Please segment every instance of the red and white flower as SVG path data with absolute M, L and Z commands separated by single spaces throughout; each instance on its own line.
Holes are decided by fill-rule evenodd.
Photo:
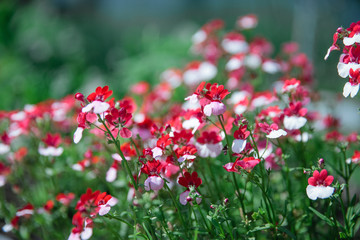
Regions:
M 236 23 L 239 28 L 242 29 L 251 29 L 256 27 L 258 23 L 258 19 L 256 15 L 254 14 L 250 14 L 243 16 L 238 19 Z
M 247 125 L 244 125 L 234 132 L 234 138 L 235 138 L 232 144 L 232 150 L 234 153 L 238 153 L 242 152 L 245 148 L 247 140 L 246 140 L 250 133 L 251 132 L 247 131 Z
M 193 61 L 187 65 L 183 74 L 184 83 L 189 86 L 193 86 L 198 84 L 203 81 L 208 81 L 212 79 L 216 76 L 217 72 L 217 70 L 216 66 L 209 62 L 207 62 Z
M 191 194 L 191 189 L 192 187 L 195 194 L 196 195 L 195 199 L 198 205 L 199 204 L 201 203 L 201 198 L 196 196 L 199 196 L 201 195 L 195 190 L 202 184 L 202 179 L 198 177 L 198 176 L 197 172 L 193 172 L 191 175 L 189 172 L 184 172 L 183 176 L 179 177 L 178 182 L 181 185 L 187 188 L 184 192 L 180 194 L 179 200 L 182 205 L 186 205 L 188 202 L 192 202 L 194 200 L 190 198 L 189 199 L 189 194 Z
M 221 153 L 223 148 L 222 139 L 216 132 L 212 131 L 210 132 L 204 131 L 198 139 L 195 145 L 197 149 L 198 153 L 199 156 L 204 158 L 211 157 L 216 157 Z
M 287 134 L 287 132 L 282 129 L 279 129 L 278 125 L 274 123 L 270 125 L 265 122 L 266 123 L 259 123 L 258 126 L 259 126 L 261 131 L 267 134 L 266 137 L 271 139 L 278 138 L 282 136 L 286 136 Z
M 221 44 L 223 48 L 227 53 L 234 54 L 245 53 L 248 51 L 249 47 L 248 43 L 247 43 L 245 38 L 242 34 L 234 32 L 229 32 L 231 33 L 226 34 L 223 40 L 222 40 Z
M 141 167 L 141 172 L 147 174 L 148 178 L 144 181 L 145 190 L 148 191 L 152 190 L 157 191 L 163 188 L 164 184 L 164 183 L 163 179 L 159 176 L 162 169 L 162 163 L 158 160 L 151 160 L 146 162 L 146 164 L 143 164 L 142 169 Z
M 61 144 L 61 138 L 60 134 L 52 134 L 48 133 L 44 139 L 42 139 L 42 141 L 45 146 L 45 147 L 42 145 L 39 146 L 38 151 L 40 155 L 47 156 L 60 156 L 63 152 L 63 148 L 58 146 Z
M 250 172 L 259 162 L 260 164 L 260 159 L 256 159 L 253 157 L 247 157 L 242 159 L 238 158 L 235 162 L 231 162 L 224 165 L 223 167 L 226 171 L 231 172 L 235 172 L 239 174 L 241 173 L 241 169 L 243 169 L 248 172 Z
M 329 198 L 334 192 L 334 187 L 330 187 L 331 183 L 333 182 L 334 178 L 333 176 L 328 176 L 327 170 L 323 169 L 320 173 L 316 170 L 314 171 L 313 176 L 308 179 L 308 184 L 309 184 L 306 189 L 307 196 L 312 200 L 316 200 L 318 198 L 322 199 Z
M 299 129 L 305 125 L 307 121 L 307 120 L 304 116 L 306 115 L 307 111 L 307 109 L 302 107 L 302 103 L 300 102 L 290 102 L 289 107 L 289 108 L 284 109 L 284 118 L 283 122 L 286 129 L 291 130 Z
M 359 68 L 354 71 L 353 69 L 350 69 L 349 74 L 350 75 L 349 82 L 348 82 L 344 85 L 343 94 L 344 97 L 348 97 L 350 95 L 352 98 L 358 93 L 360 84 L 360 68 Z

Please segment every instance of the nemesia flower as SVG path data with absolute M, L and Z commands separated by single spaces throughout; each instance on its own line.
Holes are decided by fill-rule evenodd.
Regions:
M 224 165 L 223 167 L 226 171 L 231 172 L 235 172 L 240 174 L 242 172 L 239 170 L 243 169 L 248 172 L 250 172 L 259 162 L 260 164 L 260 159 L 256 159 L 253 157 L 247 157 L 242 159 L 238 158 L 235 162 L 231 162 Z
M 335 189 L 332 187 L 330 187 L 331 183 L 333 182 L 334 178 L 333 176 L 328 176 L 327 170 L 323 169 L 320 173 L 316 170 L 313 172 L 313 176 L 308 179 L 309 184 L 306 189 L 307 196 L 312 200 L 316 200 L 318 198 L 322 199 L 329 198 L 333 193 Z
M 355 149 L 354 155 L 350 158 L 346 160 L 346 163 L 351 164 L 349 163 L 358 164 L 360 161 L 360 151 L 356 150 Z
M 206 88 L 208 91 L 206 92 L 205 97 L 206 98 L 211 101 L 210 102 L 210 103 L 205 105 L 203 110 L 205 115 L 208 116 L 215 115 L 219 115 L 223 114 L 226 110 L 226 106 L 222 103 L 222 100 L 230 93 L 226 88 L 225 90 L 223 85 L 217 85 L 217 83 L 215 83 L 211 85 L 207 85 Z
M 160 77 L 162 81 L 164 81 L 170 84 L 171 87 L 174 88 L 179 87 L 182 82 L 183 79 L 181 70 L 179 69 L 168 69 L 162 73 Z
M 222 139 L 215 131 L 207 132 L 209 131 L 203 131 L 195 144 L 195 145 L 197 149 L 198 153 L 199 156 L 204 158 L 209 157 L 217 157 L 222 151 L 223 147 L 222 142 L 221 143 Z
M 350 46 L 356 43 L 360 43 L 360 21 L 356 22 L 358 23 L 352 23 L 348 29 L 346 30 L 349 32 L 348 36 L 343 38 L 343 42 L 345 46 Z
M 273 139 L 274 138 L 278 138 L 282 136 L 286 136 L 287 134 L 287 132 L 283 130 L 278 128 L 278 125 L 274 123 L 270 125 L 269 125 L 265 122 L 263 123 L 258 123 L 258 127 L 259 126 L 261 131 L 267 134 L 266 137 L 269 138 Z
M 38 150 L 40 155 L 47 156 L 60 156 L 63 152 L 63 148 L 58 146 L 61 144 L 61 138 L 60 134 L 52 134 L 48 133 L 44 139 L 42 139 L 42 141 L 45 145 L 47 147 L 40 145 Z
M 182 163 L 183 162 L 186 160 L 190 160 L 191 162 L 197 157 L 194 155 L 197 151 L 197 150 L 194 146 L 190 145 L 186 145 L 181 148 L 177 148 L 175 151 L 176 154 L 178 158 L 178 162 Z
M 283 124 L 284 122 L 284 127 L 289 130 L 299 129 L 305 125 L 307 121 L 307 120 L 304 116 L 306 115 L 307 111 L 307 109 L 302 107 L 302 106 L 301 102 L 291 102 L 290 101 L 289 108 L 284 109 L 284 117 Z
M 239 33 L 233 32 L 229 32 L 231 33 L 226 34 L 223 39 L 221 44 L 224 50 L 228 53 L 232 54 L 245 53 L 247 52 L 249 48 L 248 44 L 245 39 L 243 35 Z
M 1 142 L 0 143 L 0 154 L 5 154 L 9 152 L 10 150 L 11 139 L 6 132 L 3 132 L 3 133 L 0 138 Z
M 359 68 L 354 71 L 353 69 L 350 69 L 349 74 L 350 75 L 349 82 L 346 83 L 344 87 L 343 92 L 344 97 L 348 97 L 350 95 L 352 98 L 358 93 L 360 85 L 360 68 Z
M 4 186 L 5 185 L 7 176 L 11 173 L 11 169 L 12 168 L 8 167 L 1 162 L 0 163 L 0 187 Z
M 62 204 L 66 206 L 69 206 L 72 201 L 75 197 L 75 194 L 70 192 L 71 193 L 60 193 L 56 196 L 56 200 L 60 202 Z
M 239 28 L 242 29 L 249 29 L 254 28 L 256 27 L 258 23 L 258 19 L 256 15 L 254 14 L 250 14 L 243 16 L 239 18 L 238 19 L 236 23 Z
M 87 98 L 89 102 L 89 104 L 82 108 L 82 112 L 89 112 L 91 111 L 96 114 L 100 114 L 106 111 L 107 111 L 110 106 L 110 104 L 106 102 L 104 102 L 107 98 L 111 96 L 113 92 L 111 89 L 110 91 L 108 86 L 103 87 L 103 88 L 99 86 L 99 87 L 96 88 L 95 92 L 91 93 Z
M 188 202 L 193 200 L 191 199 L 188 198 L 188 197 L 190 193 L 190 188 L 193 188 L 196 194 L 196 195 L 200 196 L 200 195 L 196 190 L 202 183 L 202 179 L 198 177 L 198 176 L 197 172 L 193 172 L 191 175 L 189 172 L 185 172 L 184 171 L 183 176 L 179 177 L 178 182 L 181 186 L 183 186 L 187 188 L 184 192 L 180 194 L 179 200 L 182 205 L 186 205 L 187 203 Z M 201 203 L 201 199 L 200 197 L 196 197 L 195 201 L 196 199 L 197 204 L 199 204 Z
M 74 214 L 72 222 L 75 227 L 72 230 L 69 236 L 68 240 L 88 239 L 92 236 L 93 230 L 93 220 L 98 214 L 102 216 L 108 213 L 112 206 L 113 206 L 117 203 L 117 199 L 109 195 L 105 192 L 102 193 L 98 191 L 93 192 L 89 187 L 84 195 L 83 193 L 77 203 L 75 209 L 78 211 Z
M 284 85 L 282 87 L 282 93 L 295 91 L 298 86 L 300 85 L 300 81 L 294 78 L 293 78 L 289 80 L 285 80 L 284 82 Z
M 239 153 L 243 151 L 246 145 L 246 139 L 250 134 L 249 130 L 248 132 L 247 129 L 247 125 L 244 125 L 239 128 L 239 129 L 234 132 L 234 138 L 235 138 L 232 144 L 232 151 L 235 153 Z
M 208 62 L 204 62 L 194 61 L 190 63 L 189 63 L 186 67 L 183 74 L 184 83 L 189 86 L 193 86 L 198 84 L 203 81 L 208 81 L 212 79 L 216 76 L 217 72 L 217 70 L 216 66 Z
M 162 178 L 159 175 L 162 169 L 162 165 L 160 161 L 158 160 L 151 160 L 146 162 L 146 164 L 143 164 L 142 169 L 141 167 L 141 172 L 147 174 L 148 176 L 144 183 L 145 189 L 147 191 L 153 190 L 157 191 L 163 188 L 164 182 Z

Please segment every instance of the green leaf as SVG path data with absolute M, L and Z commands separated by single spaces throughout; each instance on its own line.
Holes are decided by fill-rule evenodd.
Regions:
M 325 221 L 328 225 L 333 227 L 334 225 L 334 223 L 327 217 L 321 213 L 319 212 L 315 209 L 311 207 L 308 208 L 315 213 L 319 218 Z
M 293 239 L 296 239 L 296 236 L 290 231 L 286 228 L 282 226 L 278 227 L 279 230 L 285 233 Z
M 272 228 L 272 225 L 270 224 L 266 224 L 263 226 L 258 226 L 254 228 L 253 229 L 248 231 L 248 233 L 251 233 L 264 230 Z

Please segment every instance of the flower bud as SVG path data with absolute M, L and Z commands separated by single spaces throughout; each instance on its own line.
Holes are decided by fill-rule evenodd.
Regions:
M 319 168 L 323 169 L 325 165 L 325 162 L 323 158 L 321 158 L 318 160 L 318 164 Z
M 81 93 L 76 93 L 75 95 L 75 99 L 81 102 L 85 103 L 84 95 Z
M 227 198 L 224 199 L 224 204 L 227 204 L 229 201 L 229 199 Z

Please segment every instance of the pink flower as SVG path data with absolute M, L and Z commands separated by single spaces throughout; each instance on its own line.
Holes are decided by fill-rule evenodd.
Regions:
M 223 167 L 226 171 L 231 172 L 235 172 L 240 174 L 242 172 L 239 170 L 243 169 L 249 172 L 259 163 L 260 163 L 260 159 L 256 159 L 253 157 L 249 157 L 242 159 L 238 158 L 235 162 L 231 162 L 224 165 Z
M 323 169 L 320 173 L 316 170 L 314 171 L 313 176 L 308 179 L 309 184 L 306 189 L 307 196 L 312 200 L 316 200 L 318 198 L 322 199 L 329 198 L 333 193 L 335 189 L 334 188 L 329 186 L 333 182 L 334 178 L 333 176 L 328 176 L 327 170 Z

